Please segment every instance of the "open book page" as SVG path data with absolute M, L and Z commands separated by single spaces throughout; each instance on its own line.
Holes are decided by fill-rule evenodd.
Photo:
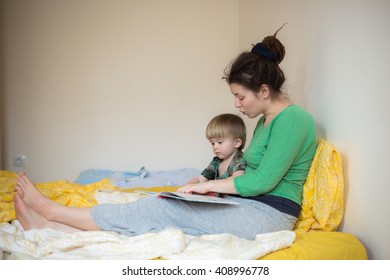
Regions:
M 232 204 L 236 205 L 240 203 L 220 197 L 207 195 L 195 194 L 188 194 L 177 192 L 156 192 L 140 191 L 136 191 L 137 193 L 153 195 L 158 197 L 167 198 L 179 199 L 182 200 L 196 202 L 201 202 L 219 204 Z

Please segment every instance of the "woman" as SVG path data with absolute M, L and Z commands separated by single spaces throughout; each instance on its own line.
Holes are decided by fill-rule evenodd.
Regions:
M 185 233 L 193 235 L 231 233 L 243 238 L 254 239 L 257 234 L 282 230 L 293 230 L 301 208 L 302 188 L 315 152 L 317 143 L 313 119 L 309 114 L 291 102 L 281 89 L 286 78 L 279 66 L 285 55 L 285 48 L 276 37 L 278 30 L 274 35 L 264 38 L 262 42 L 255 45 L 250 52 L 245 52 L 238 56 L 229 69 L 224 74 L 235 100 L 235 107 L 251 119 L 261 115 L 253 135 L 253 139 L 244 154 L 247 165 L 244 175 L 182 186 L 178 191 L 186 193 L 205 193 L 212 192 L 230 194 L 225 198 L 239 202 L 239 205 L 218 205 L 148 197 L 128 204 L 113 205 L 105 204 L 89 208 L 73 208 L 60 205 L 50 200 L 41 194 L 25 174 L 21 174 L 17 180 L 16 193 L 14 199 L 17 218 L 25 229 L 40 228 L 47 227 L 68 232 L 79 230 L 113 230 L 130 236 L 150 232 L 154 232 L 173 227 L 182 229 Z

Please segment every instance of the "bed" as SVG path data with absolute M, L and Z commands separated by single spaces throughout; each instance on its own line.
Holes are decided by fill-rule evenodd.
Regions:
M 49 229 L 23 230 L 16 218 L 12 199 L 14 186 L 17 174 L 6 170 L 0 171 L 0 259 L 115 259 L 138 260 L 145 259 L 216 260 L 223 259 L 252 260 L 256 259 L 265 260 L 365 260 L 367 256 L 365 247 L 355 235 L 337 230 L 343 218 L 344 187 L 341 157 L 333 145 L 323 139 L 319 139 L 317 151 L 304 186 L 302 209 L 299 219 L 293 231 L 283 231 L 257 235 L 256 240 L 247 240 L 228 234 L 207 235 L 196 237 L 187 235 L 178 229 L 169 229 L 159 232 L 130 237 L 113 232 L 94 231 L 90 232 L 64 233 Z M 142 168 L 137 172 L 125 174 L 111 171 L 97 172 L 82 172 L 80 177 L 74 182 L 63 180 L 35 184 L 50 199 L 64 205 L 76 207 L 88 207 L 102 203 L 127 203 L 140 199 L 144 196 L 136 191 L 142 190 L 153 191 L 173 191 L 180 185 L 171 178 L 180 178 L 184 180 L 186 176 L 192 176 L 195 171 L 191 169 L 184 174 L 163 173 L 163 179 L 157 176 L 147 182 L 147 171 Z M 117 178 L 125 178 L 121 185 Z

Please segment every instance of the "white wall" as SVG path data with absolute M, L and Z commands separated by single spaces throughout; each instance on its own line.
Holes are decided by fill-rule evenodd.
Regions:
M 202 168 L 209 163 L 212 156 L 210 146 L 204 135 L 206 125 L 214 115 L 225 112 L 237 112 L 226 82 L 221 79 L 224 69 L 237 53 L 238 45 L 238 0 L 191 1 L 171 0 L 131 0 L 79 0 L 62 1 L 40 0 L 4 1 L 5 13 L 5 113 L 5 168 L 18 172 L 21 168 L 13 167 L 13 156 L 20 154 L 27 155 L 25 171 L 36 181 L 46 181 L 60 179 L 76 179 L 80 171 L 90 168 L 103 168 L 135 171 L 144 165 L 151 170 L 191 167 Z
M 288 81 L 286 89 L 297 103 L 307 108 L 313 115 L 317 124 L 318 135 L 327 139 L 335 145 L 342 155 L 344 168 L 346 193 L 345 204 L 345 217 L 340 230 L 355 234 L 367 247 L 369 259 L 390 259 L 390 244 L 388 240 L 390 229 L 390 220 L 387 216 L 390 211 L 388 200 L 390 196 L 389 181 L 386 176 L 390 166 L 390 153 L 388 147 L 390 141 L 388 120 L 390 116 L 387 106 L 390 102 L 387 73 L 390 62 L 390 40 L 388 28 L 390 24 L 390 1 L 383 0 L 367 1 L 362 0 L 324 1 L 311 1 L 307 0 L 295 1 L 284 0 L 264 1 L 242 0 L 240 4 L 240 46 L 244 47 L 251 43 L 256 43 L 253 38 L 261 38 L 271 33 L 284 23 L 289 22 L 280 33 L 279 38 L 285 43 L 287 56 L 282 66 L 285 69 Z
M 366 246 L 371 259 L 390 259 L 388 236 L 390 225 L 388 199 L 390 192 L 385 175 L 389 168 L 389 138 L 387 121 L 390 116 L 385 106 L 390 103 L 385 75 L 389 62 L 389 1 L 373 0 L 313 1 L 267 0 L 141 1 L 84 1 L 15 0 L 3 2 L 6 11 L 4 43 L 5 59 L 3 81 L 5 110 L 0 113 L 4 121 L 3 148 L 4 168 L 19 171 L 11 165 L 14 154 L 27 154 L 26 170 L 36 182 L 62 179 L 75 179 L 80 171 L 89 168 L 101 168 L 135 170 L 144 165 L 150 169 L 168 169 L 188 166 L 202 168 L 212 155 L 208 144 L 204 137 L 204 128 L 211 117 L 222 112 L 236 112 L 226 84 L 221 79 L 223 70 L 234 56 L 287 22 L 279 37 L 286 46 L 287 56 L 282 65 L 288 78 L 286 89 L 294 101 L 312 113 L 316 121 L 319 135 L 334 143 L 343 156 L 346 186 L 345 218 L 341 230 L 355 234 Z M 256 120 L 246 120 L 250 132 Z
M 3 119 L 4 105 L 3 101 L 4 89 L 4 55 L 3 57 L 4 51 L 3 52 L 4 44 L 4 36 L 3 31 L 4 27 L 5 27 L 2 19 L 4 19 L 4 11 L 2 3 L 3 0 L 0 0 L 0 169 L 6 168 L 4 167 L 3 166 L 3 152 L 1 152 L 5 149 L 3 145 Z
M 355 233 L 366 244 L 370 258 L 390 259 L 390 244 L 388 240 L 390 229 L 390 219 L 386 217 L 390 210 L 388 199 L 390 195 L 389 182 L 385 176 L 390 169 L 390 153 L 388 147 L 390 140 L 388 120 L 390 116 L 387 106 L 390 102 L 388 83 L 388 67 L 390 63 L 390 34 L 387 28 L 390 24 L 390 2 L 385 0 L 371 1 L 347 1 L 337 4 L 338 10 L 326 5 L 321 11 L 323 18 L 319 27 L 320 32 L 314 38 L 316 52 L 313 52 L 307 91 L 313 91 L 317 88 L 318 99 L 313 94 L 308 101 L 318 120 L 323 126 L 327 136 L 337 145 L 343 156 L 346 175 L 346 206 L 344 223 L 341 230 Z M 332 14 L 332 20 L 327 20 L 323 10 Z M 320 72 L 314 71 L 318 64 L 322 65 Z

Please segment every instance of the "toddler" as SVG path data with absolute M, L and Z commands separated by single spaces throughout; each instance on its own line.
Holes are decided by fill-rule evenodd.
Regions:
M 210 164 L 202 171 L 200 175 L 190 180 L 187 184 L 193 184 L 205 182 L 211 180 L 224 179 L 232 176 L 234 177 L 244 174 L 246 163 L 243 157 L 242 149 L 244 148 L 246 139 L 246 130 L 245 125 L 241 117 L 233 114 L 221 114 L 212 119 L 207 126 L 206 131 L 206 137 L 210 142 L 213 152 L 215 155 Z

